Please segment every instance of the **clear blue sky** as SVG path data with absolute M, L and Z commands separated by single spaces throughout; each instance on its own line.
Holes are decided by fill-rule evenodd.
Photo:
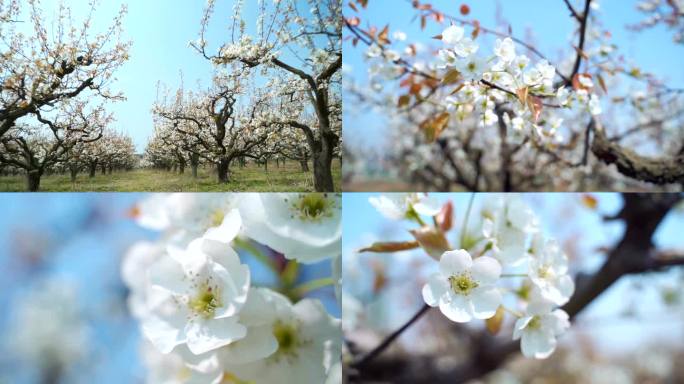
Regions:
M 479 0 L 475 1 L 433 0 L 432 4 L 441 11 L 457 16 L 460 4 L 467 3 L 472 11 L 468 17 L 479 21 L 483 27 L 496 28 L 496 8 L 498 3 L 504 19 L 510 23 L 514 36 L 525 39 L 528 30 L 532 32 L 538 49 L 554 62 L 572 49 L 566 42 L 576 26 L 562 0 Z M 604 26 L 612 32 L 613 40 L 627 60 L 632 60 L 645 71 L 669 78 L 671 87 L 684 88 L 684 72 L 681 68 L 684 61 L 684 45 L 672 43 L 673 32 L 661 26 L 641 33 L 636 33 L 626 30 L 625 26 L 642 20 L 644 16 L 635 10 L 636 1 L 601 0 L 599 14 Z M 421 32 L 419 20 L 413 20 L 415 13 L 408 0 L 371 0 L 367 9 L 359 14 L 364 28 L 367 21 L 381 28 L 389 23 L 390 31 L 401 30 L 408 34 L 407 42 L 421 42 L 437 48 L 442 44 L 430 38 L 441 33 L 444 28 L 430 21 L 427 29 Z M 370 112 L 357 116 L 346 112 L 343 117 L 344 131 L 349 143 L 364 143 L 370 147 L 381 147 L 389 127 L 382 116 Z M 362 43 L 355 49 L 348 40 L 343 46 L 344 63 L 358 82 L 364 84 L 367 68 L 364 62 Z M 481 35 L 478 39 L 479 44 L 493 42 L 494 36 Z M 345 6 L 344 15 L 349 16 L 355 13 Z
M 649 342 L 680 343 L 684 336 L 684 307 L 666 316 L 661 316 L 668 310 L 661 303 L 657 288 L 660 283 L 677 281 L 676 269 L 651 278 L 643 276 L 622 279 L 599 298 L 581 314 L 577 321 L 587 325 L 573 328 L 573 332 L 588 332 L 600 350 L 606 353 L 632 353 Z M 593 195 L 598 198 L 598 212 L 590 210 L 581 204 L 581 194 L 563 193 L 527 193 L 523 198 L 540 218 L 543 232 L 548 236 L 556 238 L 570 255 L 573 247 L 583 262 L 571 262 L 570 267 L 573 274 L 581 271 L 591 273 L 603 263 L 603 255 L 596 251 L 599 247 L 611 246 L 622 236 L 623 226 L 620 222 L 604 223 L 599 214 L 613 214 L 622 207 L 622 200 L 619 194 L 602 193 Z M 392 221 L 383 217 L 368 203 L 368 198 L 378 194 L 364 193 L 345 193 L 343 200 L 343 264 L 363 268 L 372 254 L 357 254 L 353 252 L 373 241 L 399 241 L 412 239 L 406 230 L 416 226 L 409 223 Z M 419 290 L 412 291 L 411 282 L 421 276 L 426 276 L 429 271 L 420 269 L 417 265 L 436 266 L 427 255 L 420 251 L 411 251 L 401 255 L 389 254 L 384 258 L 399 279 L 397 292 L 401 292 L 402 297 L 395 297 L 388 303 L 403 303 L 390 308 L 384 307 L 374 314 L 382 313 L 396 326 L 409 319 L 422 304 Z M 684 242 L 681 237 L 684 227 L 684 214 L 680 212 L 668 216 L 656 232 L 655 243 L 660 247 L 666 248 L 684 249 Z M 450 240 L 453 244 L 462 224 L 471 193 L 437 193 L 431 195 L 442 201 L 452 200 L 455 208 L 455 231 L 451 232 Z M 638 312 L 646 314 L 647 321 L 616 319 L 630 303 L 636 305 Z M 471 225 L 476 224 L 480 205 L 486 194 L 476 194 L 470 221 Z M 345 274 L 345 288 L 350 292 L 364 292 L 364 287 L 346 286 L 352 282 Z M 570 343 L 578 340 L 576 334 L 564 335 L 563 342 Z M 636 282 L 642 282 L 645 287 L 638 292 L 629 288 Z M 374 304 L 366 312 L 373 312 Z M 684 290 L 680 280 L 679 291 Z M 600 323 L 591 319 L 601 319 Z

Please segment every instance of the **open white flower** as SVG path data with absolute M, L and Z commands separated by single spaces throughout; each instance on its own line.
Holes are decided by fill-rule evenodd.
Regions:
M 453 49 L 456 54 L 457 55 L 462 58 L 466 58 L 469 57 L 478 51 L 479 45 L 470 38 L 466 37 L 459 41 L 455 44 Z
M 369 202 L 384 216 L 390 219 L 399 220 L 408 218 L 411 219 L 418 215 L 434 216 L 440 212 L 441 207 L 438 201 L 430 197 L 424 193 L 394 193 L 392 194 L 382 195 L 378 197 L 370 197 Z
M 259 334 L 269 334 L 275 339 L 274 352 L 264 359 L 246 363 L 240 362 L 235 353 L 230 358 L 223 356 L 220 360 L 225 370 L 231 372 L 240 379 L 257 384 L 284 383 L 324 383 L 341 356 L 341 332 L 340 321 L 328 315 L 319 300 L 305 299 L 293 305 L 286 297 L 270 290 L 262 290 L 267 306 L 273 309 L 273 315 Z
M 551 355 L 555 349 L 557 344 L 556 338 L 567 330 L 570 326 L 568 313 L 560 309 L 552 310 L 552 303 L 542 300 L 535 300 L 530 302 L 527 306 L 525 315 L 517 320 L 515 324 L 513 338 L 515 340 L 521 339 L 521 350 L 524 356 L 531 358 L 544 359 Z
M 483 74 L 487 68 L 487 63 L 482 57 L 476 56 L 470 56 L 466 58 L 458 61 L 456 66 L 459 71 L 465 80 L 478 81 L 482 78 Z
M 499 39 L 495 40 L 494 54 L 504 63 L 511 63 L 516 57 L 514 41 L 508 37 L 503 40 Z
M 231 242 L 240 230 L 241 221 L 237 205 L 237 199 L 231 195 L 221 194 L 177 193 L 165 195 L 156 195 L 144 201 L 137 206 L 137 220 L 140 225 L 155 230 L 165 230 L 171 236 L 170 240 L 180 246 L 184 246 L 194 239 L 201 237 L 225 243 Z
M 237 315 L 246 301 L 250 282 L 250 275 L 248 267 L 240 263 L 238 256 L 228 245 L 208 240 L 198 239 L 190 243 L 186 250 L 169 247 L 168 256 L 163 257 L 151 266 L 148 274 L 151 285 L 148 297 L 151 313 L 143 322 L 143 331 L 147 338 L 163 353 L 168 353 L 177 345 L 187 343 L 189 349 L 195 354 L 200 354 L 243 338 L 246 334 L 246 327 L 238 322 Z
M 286 258 L 293 259 L 303 263 L 311 263 L 335 257 L 340 253 L 341 241 L 341 194 L 325 193 L 270 193 L 268 194 L 245 194 L 240 203 L 240 211 L 243 221 L 245 234 L 257 241 L 268 246 L 277 251 L 283 253 Z
M 459 322 L 469 322 L 472 318 L 485 319 L 493 317 L 502 299 L 500 292 L 494 285 L 501 275 L 501 265 L 494 259 L 485 255 L 474 260 L 466 250 L 445 251 L 439 262 L 439 272 L 431 275 L 422 290 L 423 300 L 432 307 L 439 306 L 441 312 L 452 321 Z
M 517 196 L 504 197 L 496 196 L 485 201 L 482 211 L 483 219 L 482 231 L 485 241 L 484 245 L 495 258 L 505 265 L 518 265 L 526 259 L 526 248 L 527 234 L 538 231 L 538 220 L 530 208 Z
M 446 44 L 450 45 L 454 45 L 460 41 L 464 36 L 464 30 L 461 26 L 452 25 L 444 30 L 442 33 L 442 41 Z
M 144 272 L 154 263 L 165 255 L 165 250 L 162 244 L 142 241 L 133 245 L 127 252 L 122 260 L 121 271 L 122 279 L 131 292 L 127 299 L 127 303 L 132 315 L 138 318 L 143 318 L 149 313 L 149 309 L 147 301 L 147 294 L 149 287 L 149 280 Z
M 555 240 L 544 240 L 541 234 L 537 234 L 533 239 L 530 251 L 531 258 L 529 264 L 529 270 L 528 274 L 531 280 L 539 289 L 540 293 L 545 299 L 550 301 L 557 305 L 562 305 L 566 303 L 572 295 L 574 291 L 574 283 L 571 277 L 567 274 L 568 270 L 568 262 L 567 257 Z

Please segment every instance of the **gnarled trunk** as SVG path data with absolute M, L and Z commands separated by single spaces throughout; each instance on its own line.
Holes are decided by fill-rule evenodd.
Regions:
M 332 174 L 332 150 L 322 151 L 314 154 L 313 162 L 314 184 L 315 191 L 320 192 L 330 192 L 334 191 L 334 184 Z
M 29 170 L 27 173 L 27 190 L 30 192 L 35 192 L 39 190 L 41 177 L 42 177 L 42 171 L 38 170 Z
M 91 162 L 89 165 L 89 177 L 91 178 L 95 177 L 96 172 L 97 168 L 97 162 Z
M 199 155 L 200 154 L 191 154 L 190 157 L 190 163 L 192 171 L 192 177 L 197 179 L 198 175 Z
M 217 165 L 217 169 L 218 179 L 220 183 L 229 183 L 230 181 L 230 171 L 229 167 L 230 163 L 230 160 L 226 158 L 222 158 Z
M 72 166 L 74 165 L 70 166 L 70 178 L 72 183 L 74 183 L 76 181 L 77 175 L 79 170 L 77 166 Z
M 306 160 L 300 160 L 300 165 L 302 173 L 303 172 L 309 172 L 310 170 L 308 164 L 308 160 L 304 159 Z

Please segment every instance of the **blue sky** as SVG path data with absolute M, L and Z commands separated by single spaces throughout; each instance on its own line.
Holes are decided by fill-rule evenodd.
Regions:
M 524 39 L 530 30 L 533 34 L 536 47 L 553 62 L 571 49 L 567 42 L 576 25 L 562 0 L 518 0 L 514 1 L 492 0 L 462 1 L 444 0 L 429 1 L 438 9 L 457 17 L 460 4 L 467 3 L 472 11 L 468 17 L 479 21 L 483 27 L 496 28 L 496 8 L 498 3 L 503 18 L 509 22 L 514 36 Z M 632 60 L 644 70 L 669 79 L 669 86 L 676 88 L 684 88 L 684 72 L 680 69 L 684 58 L 684 45 L 672 43 L 673 32 L 661 26 L 638 34 L 627 30 L 624 25 L 636 23 L 644 18 L 635 8 L 636 1 L 601 0 L 599 14 L 605 28 L 609 29 L 613 36 L 612 40 L 628 60 Z M 430 38 L 441 33 L 444 27 L 432 22 L 428 22 L 428 28 L 421 32 L 419 20 L 412 20 L 415 14 L 408 0 L 374 0 L 369 2 L 368 8 L 359 14 L 364 28 L 369 23 L 381 28 L 389 23 L 392 32 L 398 29 L 408 34 L 407 42 L 421 42 L 438 48 L 440 43 Z M 358 115 L 345 113 L 343 119 L 344 133 L 349 138 L 348 143 L 358 143 L 361 136 L 368 147 L 382 147 L 388 128 L 384 117 L 369 111 Z M 367 77 L 362 45 L 354 48 L 348 40 L 343 46 L 344 63 L 351 71 L 352 76 L 362 85 Z M 478 38 L 479 43 L 491 44 L 494 38 L 485 34 Z M 343 11 L 347 17 L 355 13 L 346 6 Z M 576 38 L 571 40 L 576 44 Z
M 683 319 L 684 308 L 669 312 L 662 304 L 657 287 L 667 283 L 676 283 L 680 292 L 684 292 L 681 280 L 677 284 L 678 272 L 674 269 L 661 274 L 623 278 L 601 296 L 578 317 L 577 322 L 584 325 L 574 327 L 571 334 L 562 339 L 567 343 L 576 342 L 580 333 L 590 334 L 599 350 L 605 353 L 620 353 L 633 354 L 648 343 L 655 342 L 678 344 L 684 337 Z M 619 194 L 604 193 L 594 194 L 598 201 L 598 211 L 592 211 L 581 204 L 581 194 L 561 193 L 527 193 L 522 196 L 540 218 L 542 231 L 548 236 L 555 237 L 568 253 L 578 255 L 582 261 L 571 261 L 570 268 L 573 274 L 580 271 L 591 273 L 602 264 L 604 256 L 595 250 L 603 246 L 612 246 L 620 237 L 624 229 L 620 222 L 603 223 L 600 215 L 614 213 L 622 207 L 622 200 Z M 378 194 L 364 193 L 345 193 L 343 201 L 343 263 L 353 268 L 366 266 L 373 254 L 357 254 L 353 252 L 373 241 L 401 241 L 412 239 L 406 230 L 416 226 L 406 222 L 397 222 L 384 218 L 368 203 L 368 198 Z M 409 318 L 422 304 L 419 290 L 413 292 L 411 282 L 401 271 L 409 271 L 407 276 L 424 276 L 417 265 L 427 268 L 437 266 L 421 250 L 399 254 L 389 254 L 384 258 L 395 276 L 400 276 L 397 284 L 407 289 L 388 291 L 402 296 L 388 302 L 403 304 L 377 309 L 377 303 L 371 304 L 365 311 L 384 318 L 395 328 Z M 655 233 L 655 243 L 664 249 L 684 249 L 681 233 L 684 229 L 684 214 L 678 212 L 667 217 Z M 458 236 L 471 193 L 430 194 L 441 201 L 453 200 L 456 232 L 451 232 L 451 243 Z M 628 305 L 633 304 L 648 320 L 617 319 Z M 480 205 L 486 194 L 476 194 L 469 225 L 476 225 Z M 345 289 L 349 292 L 363 292 L 364 288 L 353 285 L 345 266 Z M 643 283 L 641 291 L 632 289 L 635 283 Z M 373 282 L 356 282 L 360 285 Z

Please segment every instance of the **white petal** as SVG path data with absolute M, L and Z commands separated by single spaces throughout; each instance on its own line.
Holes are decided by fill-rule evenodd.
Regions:
M 483 218 L 482 229 L 482 233 L 485 238 L 490 238 L 493 236 L 494 228 L 494 223 L 491 219 L 487 218 Z
M 565 298 L 565 302 L 557 304 L 562 305 L 573 295 L 575 287 L 573 279 L 569 275 L 564 275 L 559 278 L 558 283 L 558 287 L 561 295 Z
M 237 235 L 241 228 L 242 221 L 238 209 L 231 209 L 224 217 L 223 221 L 219 226 L 210 228 L 206 231 L 203 237 L 206 239 L 227 243 L 231 242 Z
M 264 326 L 252 327 L 248 329 L 246 337 L 221 348 L 218 353 L 221 360 L 230 364 L 244 364 L 268 357 L 278 349 L 278 343 L 272 332 L 272 327 L 269 325 Z
M 526 256 L 526 251 L 525 246 L 526 236 L 525 232 L 509 227 L 504 227 L 499 232 L 497 237 L 498 241 L 498 247 L 500 248 L 500 252 L 497 257 L 503 265 L 511 265 L 513 266 L 518 265 L 524 261 Z
M 183 294 L 187 288 L 187 284 L 184 273 L 180 264 L 175 260 L 167 256 L 163 256 L 150 267 L 148 271 L 148 276 L 150 283 L 171 292 L 178 294 Z
M 555 309 L 548 318 L 554 319 L 553 320 L 550 327 L 556 336 L 557 336 L 565 332 L 570 326 L 569 316 L 564 310 L 560 309 Z
M 524 356 L 531 358 L 544 359 L 551 355 L 555 349 L 557 343 L 555 337 L 543 332 L 535 331 L 529 331 L 523 333 L 521 340 L 521 349 Z
M 439 261 L 440 272 L 445 276 L 449 276 L 463 272 L 471 268 L 472 264 L 472 256 L 465 250 L 461 249 L 461 250 L 448 251 L 443 253 Z
M 178 322 L 160 318 L 156 316 L 149 316 L 142 324 L 142 329 L 144 334 L 161 353 L 170 353 L 176 346 L 185 342 L 185 335 L 181 326 Z
M 266 301 L 262 292 L 263 288 L 253 288 L 249 290 L 246 302 L 240 311 L 239 315 L 241 323 L 250 326 L 256 326 L 265 324 L 270 322 L 275 314 L 275 311 L 272 305 Z
M 247 329 L 244 325 L 238 323 L 235 318 L 212 319 L 206 320 L 197 318 L 193 321 L 189 322 L 186 328 L 188 348 L 195 354 L 201 354 L 231 343 L 245 337 Z
M 473 264 L 471 269 L 472 277 L 481 284 L 492 284 L 500 277 L 501 271 L 501 266 L 499 262 L 495 259 L 491 257 L 486 256 L 482 256 L 474 260 Z
M 413 208 L 419 215 L 433 216 L 437 215 L 441 210 L 441 205 L 439 201 L 430 197 L 425 196 L 420 199 L 417 203 L 413 204 Z
M 490 288 L 477 288 L 470 294 L 473 308 L 473 314 L 475 318 L 482 319 L 487 319 L 493 316 L 501 303 L 502 299 L 501 293 L 496 288 L 492 287 Z
M 524 332 L 525 329 L 529 323 L 532 319 L 532 316 L 525 316 L 516 320 L 514 327 L 513 338 L 513 340 L 516 340 L 520 338 Z
M 467 300 L 461 295 L 449 295 L 451 299 L 447 300 L 443 296 L 439 303 L 440 310 L 446 317 L 455 322 L 463 323 L 471 320 L 473 311 L 471 302 Z
M 443 275 L 436 273 L 429 277 L 427 283 L 423 286 L 422 291 L 422 295 L 425 303 L 433 307 L 437 306 L 439 303 L 439 299 L 448 291 L 449 287 L 448 283 L 444 279 Z
M 399 220 L 404 218 L 406 213 L 404 210 L 399 208 L 395 202 L 391 199 L 383 195 L 377 197 L 369 197 L 369 203 L 378 210 L 379 213 L 388 218 L 394 220 Z

